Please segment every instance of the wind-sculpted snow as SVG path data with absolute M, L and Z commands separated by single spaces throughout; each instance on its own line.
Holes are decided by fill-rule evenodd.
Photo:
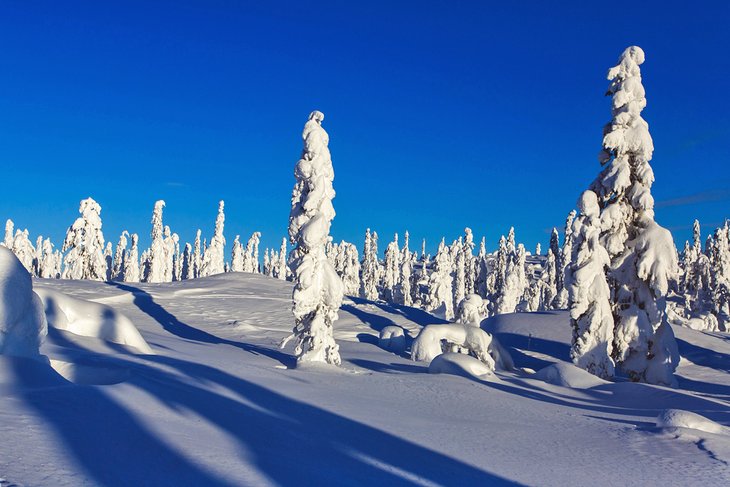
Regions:
M 110 306 L 68 296 L 49 288 L 39 287 L 36 292 L 41 298 L 47 320 L 49 326 L 59 330 L 64 330 L 78 335 L 102 339 L 115 343 L 133 347 L 141 353 L 149 354 L 153 353 L 151 349 L 132 322 L 125 316 Z

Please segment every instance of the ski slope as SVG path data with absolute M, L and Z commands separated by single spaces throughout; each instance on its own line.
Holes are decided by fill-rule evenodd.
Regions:
M 139 284 L 52 280 L 33 281 L 40 294 L 70 296 L 69 303 L 92 301 L 131 320 L 153 353 L 120 340 L 83 335 L 52 327 L 41 350 L 50 360 L 50 366 L 30 359 L 0 358 L 0 485 L 224 486 L 255 485 L 631 485 L 729 485 L 730 469 L 730 336 L 674 327 L 683 357 L 678 372 L 679 390 L 625 382 L 609 383 L 585 374 L 568 363 L 570 331 L 566 312 L 502 315 L 482 323 L 511 353 L 518 369 L 481 378 L 428 373 L 428 365 L 378 348 L 378 331 L 389 325 L 402 326 L 411 340 L 423 325 L 442 322 L 422 311 L 346 298 L 335 326 L 343 367 L 311 366 L 295 369 L 291 346 L 280 351 L 277 344 L 291 331 L 291 283 L 247 273 L 233 273 L 169 284 Z

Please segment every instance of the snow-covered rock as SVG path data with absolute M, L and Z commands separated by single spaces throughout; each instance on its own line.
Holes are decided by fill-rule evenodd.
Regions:
M 31 276 L 18 259 L 9 249 L 2 247 L 0 251 L 0 355 L 28 357 L 40 357 L 39 348 L 47 332 L 47 327 L 42 304 L 38 296 L 33 290 Z

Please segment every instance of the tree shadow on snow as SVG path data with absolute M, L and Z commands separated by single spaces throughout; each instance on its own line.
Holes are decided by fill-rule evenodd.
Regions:
M 437 317 L 421 309 L 389 303 L 387 304 L 380 302 L 370 301 L 363 298 L 355 297 L 349 297 L 355 304 L 362 305 L 370 304 L 388 313 L 398 314 L 413 322 L 423 326 L 430 324 L 444 324 L 449 323 L 448 321 Z
M 288 368 L 294 367 L 296 362 L 295 357 L 276 350 L 252 344 L 243 343 L 218 337 L 203 330 L 191 326 L 181 321 L 156 302 L 150 294 L 142 289 L 119 282 L 107 282 L 106 284 L 114 286 L 122 290 L 129 292 L 133 295 L 133 302 L 138 308 L 156 321 L 168 332 L 186 340 L 209 344 L 223 344 L 233 346 L 256 355 L 263 355 L 278 361 Z
M 286 396 L 213 367 L 159 355 L 138 356 L 133 360 L 123 356 L 108 356 L 89 351 L 101 363 L 106 360 L 117 366 L 128 367 L 133 372 L 127 384 L 140 389 L 172 410 L 195 414 L 232 438 L 240 446 L 241 456 L 227 461 L 254 464 L 258 473 L 277 485 L 421 485 L 425 483 L 444 485 L 509 485 L 514 483 L 465 463 L 363 423 Z M 57 392 L 47 390 L 25 394 L 24 398 L 32 408 L 39 412 L 62 439 L 78 462 L 95 481 L 104 485 L 241 485 L 246 479 L 220 479 L 193 464 L 137 421 L 129 411 L 98 388 L 72 386 Z M 211 383 L 228 390 L 227 395 L 202 387 Z

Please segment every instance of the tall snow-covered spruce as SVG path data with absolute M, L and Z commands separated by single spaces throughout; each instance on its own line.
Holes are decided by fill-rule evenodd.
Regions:
M 335 213 L 332 203 L 335 193 L 333 186 L 334 174 L 330 153 L 328 148 L 329 136 L 321 125 L 325 115 L 318 111 L 313 111 L 305 125 L 302 135 L 304 146 L 302 155 L 295 168 L 296 183 L 293 189 L 289 226 L 289 237 L 295 247 L 292 253 L 291 266 L 294 278 L 293 309 L 295 324 L 292 335 L 285 339 L 282 346 L 291 338 L 296 338 L 297 363 L 319 362 L 337 365 L 341 363 L 338 346 L 333 338 L 333 323 L 337 319 L 344 292 L 343 284 L 326 255 L 325 248 L 330 239 L 329 232 Z
M 644 62 L 644 51 L 633 45 L 623 52 L 617 65 L 609 69 L 608 78 L 611 82 L 607 94 L 612 96 L 612 120 L 604 128 L 603 149 L 598 157 L 604 168 L 591 187 L 598 197 L 602 227 L 601 242 L 611 259 L 608 281 L 611 287 L 611 304 L 615 324 L 613 358 L 621 369 L 634 380 L 669 385 L 674 383 L 673 373 L 679 361 L 677 346 L 666 316 L 666 298 L 670 281 L 674 276 L 678 266 L 675 246 L 670 232 L 654 222 L 654 201 L 650 190 L 655 177 L 649 164 L 654 148 L 647 124 L 641 116 L 646 100 L 639 66 Z

